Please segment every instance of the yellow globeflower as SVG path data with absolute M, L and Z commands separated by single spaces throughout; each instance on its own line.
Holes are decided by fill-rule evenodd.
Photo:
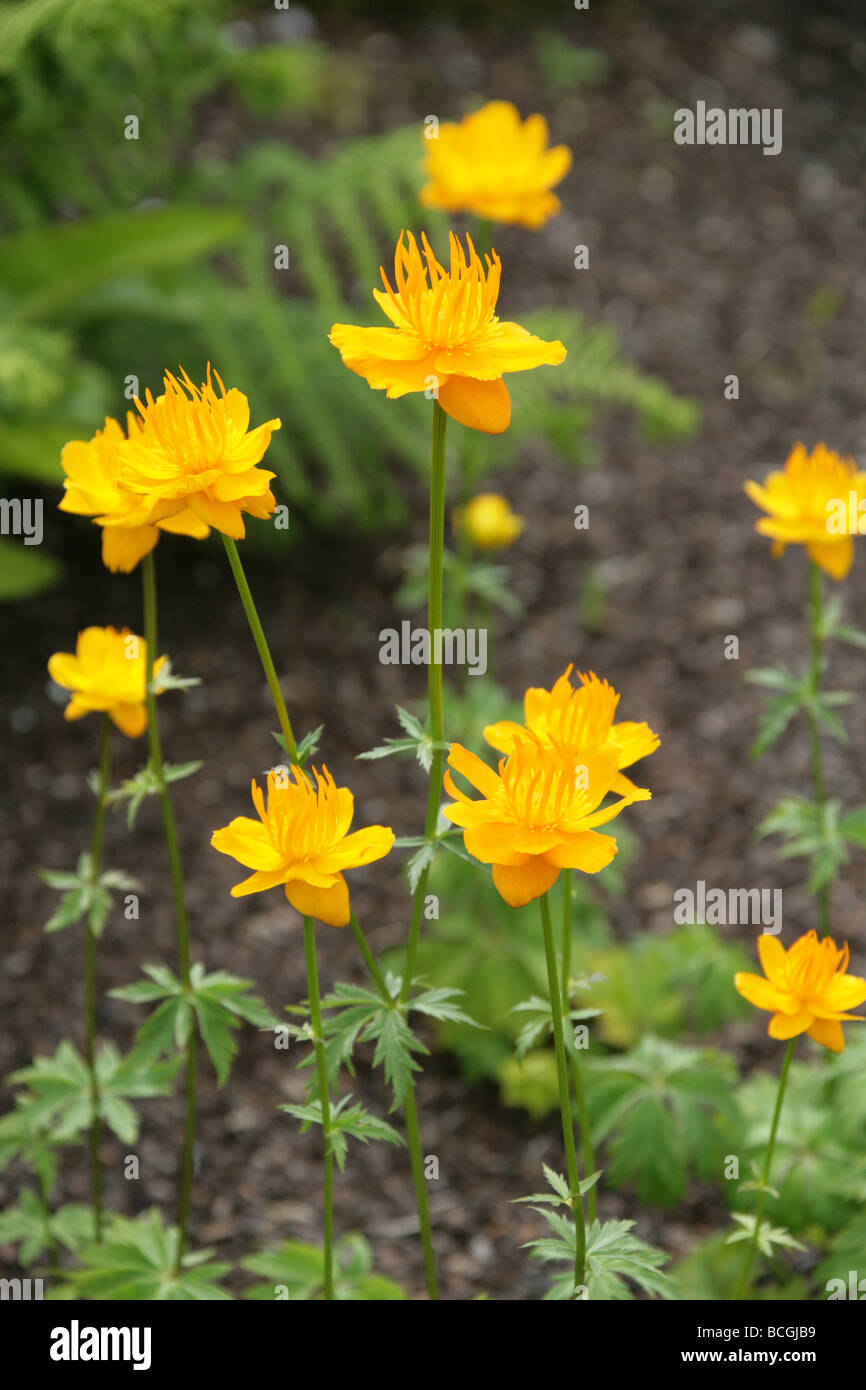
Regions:
M 846 974 L 849 961 L 848 944 L 839 950 L 830 936 L 819 941 L 814 929 L 798 939 L 787 951 L 775 936 L 763 933 L 758 939 L 758 951 L 766 978 L 747 972 L 738 972 L 734 978 L 737 991 L 752 1004 L 773 1014 L 768 1029 L 770 1037 L 786 1041 L 804 1032 L 816 1042 L 839 1054 L 844 1048 L 843 1021 L 864 1021 L 861 1017 L 846 1012 L 866 1001 L 866 979 Z
M 207 537 L 210 528 L 187 509 L 154 525 L 148 521 L 153 506 L 146 498 L 129 491 L 120 484 L 119 475 L 123 450 L 128 438 L 117 421 L 107 416 L 103 430 L 98 430 L 90 441 L 70 441 L 62 451 L 61 462 L 65 475 L 64 496 L 59 505 L 60 509 L 75 514 L 91 516 L 102 529 L 102 560 L 111 572 L 129 572 L 155 547 L 160 529 L 200 539 Z M 140 426 L 135 415 L 130 412 L 127 416 L 127 431 L 132 438 L 140 434 Z
M 145 699 L 146 667 L 146 641 L 127 629 L 89 627 L 78 634 L 75 653 L 56 652 L 48 662 L 48 672 L 55 683 L 73 692 L 64 712 L 66 720 L 74 720 L 93 712 L 107 713 L 117 727 L 129 737 L 139 737 L 147 727 Z M 168 659 L 163 656 L 154 662 L 154 675 L 158 674 Z
M 598 833 L 596 827 L 613 819 L 630 803 L 650 799 L 650 791 L 635 788 L 605 808 L 600 807 L 617 779 L 618 751 L 612 746 L 582 751 L 578 759 L 564 747 L 528 736 L 517 742 L 509 758 L 500 760 L 497 773 L 462 745 L 451 744 L 448 763 L 482 793 L 482 800 L 473 800 L 458 790 L 449 771 L 445 776 L 445 790 L 458 800 L 442 809 L 446 818 L 463 828 L 466 851 L 482 862 L 491 864 L 494 884 L 505 901 L 518 908 L 549 891 L 562 869 L 573 868 L 592 874 L 604 868 L 618 852 L 615 837 Z
M 518 110 L 511 102 L 493 101 L 456 123 L 443 123 L 435 139 L 425 140 L 428 151 L 424 166 L 430 180 L 420 194 L 423 205 L 443 208 L 451 213 L 468 212 L 493 221 L 518 224 L 536 230 L 561 210 L 561 202 L 550 190 L 564 178 L 572 164 L 572 153 L 565 144 L 550 148 L 547 121 L 537 113 L 522 123 Z
M 456 529 L 465 534 L 477 549 L 491 551 L 507 548 L 520 536 L 525 526 L 524 519 L 512 511 L 507 499 L 496 493 L 481 493 L 472 498 L 465 507 L 454 509 L 454 522 Z
M 792 451 L 783 469 L 771 472 L 762 486 L 750 480 L 743 485 L 750 498 L 769 515 L 756 522 L 756 531 L 773 539 L 773 555 L 782 555 L 788 543 L 804 544 L 810 557 L 819 567 L 836 580 L 845 579 L 853 560 L 853 536 L 858 533 L 860 503 L 866 499 L 866 473 L 859 472 L 851 457 L 841 457 L 819 442 L 809 455 L 800 442 Z
M 202 522 L 237 540 L 245 536 L 243 512 L 264 519 L 272 514 L 276 502 L 268 485 L 275 474 L 256 467 L 266 452 L 273 431 L 280 428 L 280 420 L 273 419 L 249 431 L 250 414 L 248 398 L 235 388 L 226 390 L 219 376 L 208 367 L 206 382 L 199 389 L 182 370 L 180 380 L 166 372 L 163 394 L 155 399 L 148 389 L 146 403 L 136 402 L 141 418 L 141 429 L 124 447 L 120 481 L 125 488 L 145 498 L 151 506 L 149 520 L 155 524 L 185 512 L 187 508 Z
M 578 672 L 579 686 L 573 689 L 570 680 L 571 664 L 550 690 L 532 687 L 526 691 L 524 700 L 525 726 L 512 721 L 499 721 L 484 728 L 484 737 L 489 744 L 502 753 L 510 754 L 518 741 L 530 734 L 544 744 L 557 744 L 578 758 L 582 749 L 609 746 L 616 748 L 620 771 L 659 748 L 660 739 L 645 722 L 624 721 L 614 724 L 614 717 L 621 695 L 592 671 L 587 675 Z M 611 790 L 620 794 L 628 794 L 635 789 L 627 777 L 616 775 Z
M 503 432 L 510 423 L 510 397 L 502 377 L 506 373 L 562 363 L 567 353 L 561 342 L 545 342 L 513 322 L 501 322 L 495 314 L 502 264 L 494 251 L 481 262 L 468 236 L 466 252 L 453 233 L 449 234 L 450 266 L 447 271 L 435 258 L 426 237 L 422 234 L 423 257 L 412 234 L 402 233 L 395 252 L 394 289 L 381 268 L 385 290 L 372 293 L 394 327 L 360 327 L 335 323 L 329 339 L 338 349 L 346 366 L 393 399 L 416 391 L 435 395 L 444 412 L 468 427 L 495 434 Z
M 314 768 L 315 783 L 295 764 L 289 769 L 272 770 L 267 777 L 267 800 L 256 782 L 252 781 L 252 797 L 259 819 L 240 817 L 213 833 L 211 844 L 255 872 L 231 890 L 233 896 L 242 896 L 283 885 L 289 902 L 302 914 L 334 926 L 345 926 L 350 920 L 349 894 L 343 871 L 376 861 L 386 855 L 395 843 L 392 829 L 376 825 L 348 834 L 353 814 L 353 796 L 348 789 L 336 786 L 326 767 L 320 775 Z

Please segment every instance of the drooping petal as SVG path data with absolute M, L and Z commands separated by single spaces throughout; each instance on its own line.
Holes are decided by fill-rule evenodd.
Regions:
M 511 403 L 507 388 L 502 380 L 480 381 L 467 377 L 452 377 L 439 388 L 439 404 L 449 416 L 467 427 L 491 434 L 500 434 L 509 427 L 511 415 Z
M 844 1049 L 844 1033 L 840 1022 L 820 1019 L 816 1019 L 807 1031 L 808 1035 L 811 1039 L 835 1053 L 841 1053 Z
M 129 573 L 137 566 L 141 559 L 155 547 L 159 538 L 159 530 L 150 524 L 132 528 L 103 526 L 102 531 L 102 560 L 107 569 L 113 573 Z
M 546 860 L 558 868 L 572 868 L 588 873 L 595 873 L 606 867 L 618 853 L 617 840 L 612 836 L 600 834 L 594 831 L 565 836 L 558 845 L 545 854 Z
M 298 881 L 286 884 L 286 896 L 293 907 L 304 916 L 311 917 L 330 926 L 339 927 L 347 925 L 350 919 L 350 911 L 348 889 L 344 879 L 340 876 L 335 885 L 329 888 L 316 888 Z
M 492 871 L 493 881 L 498 891 L 505 901 L 514 907 L 521 907 L 541 896 L 553 886 L 559 874 L 560 870 L 541 857 L 532 857 L 525 864 L 517 866 L 494 865 Z
M 799 1011 L 799 1006 L 793 998 L 772 985 L 763 977 L 747 972 L 737 972 L 734 977 L 735 987 L 742 997 L 757 1007 L 773 1012 L 785 1012 L 793 1014 Z
M 284 871 L 280 869 L 271 872 L 257 871 L 231 889 L 231 896 L 236 897 L 245 896 L 259 892 L 266 891 L 284 882 Z
M 794 1014 L 776 1013 L 770 1020 L 768 1031 L 769 1035 L 778 1040 L 787 1040 L 808 1030 L 813 1026 L 815 1021 L 813 1015 L 807 1010 L 801 1010 Z
M 113 706 L 108 710 L 109 716 L 118 728 L 127 736 L 133 738 L 138 737 L 145 732 L 147 725 L 147 712 L 144 704 L 127 704 L 121 703 Z

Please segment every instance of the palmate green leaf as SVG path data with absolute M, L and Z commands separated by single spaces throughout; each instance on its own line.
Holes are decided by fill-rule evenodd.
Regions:
M 514 1006 L 512 1012 L 530 1014 L 529 1018 L 520 1031 L 515 1042 L 516 1056 L 521 1061 L 530 1050 L 547 1037 L 552 1030 L 552 1017 L 549 1000 L 538 996 L 534 996 Z M 572 1023 L 587 1021 L 602 1015 L 603 1009 L 576 1009 L 569 1011 L 568 1018 Z
M 14 1160 L 27 1164 L 38 1177 L 43 1191 L 50 1195 L 55 1183 L 59 1165 L 57 1151 L 58 1143 L 54 1136 L 50 1120 L 46 1120 L 42 1105 L 32 1096 L 18 1094 L 13 1109 L 0 1118 L 0 1172 Z M 70 1139 L 69 1143 L 76 1144 L 78 1140 Z
M 235 1034 L 243 1020 L 258 1028 L 275 1028 L 280 1026 L 276 1017 L 258 996 L 249 993 L 254 984 L 222 970 L 206 974 L 203 966 L 198 962 L 191 967 L 189 992 L 167 967 L 150 965 L 142 967 L 147 979 L 109 992 L 111 996 L 132 1003 L 163 1001 L 137 1032 L 137 1045 L 143 1054 L 152 1058 L 182 1050 L 186 1045 L 194 1020 L 216 1071 L 219 1086 L 225 1083 L 238 1049 Z
M 773 1257 L 774 1247 L 789 1248 L 804 1251 L 807 1247 L 797 1240 L 783 1227 L 774 1227 L 763 1220 L 758 1230 L 757 1247 L 768 1259 Z M 744 1241 L 751 1241 L 755 1233 L 756 1216 L 750 1213 L 733 1213 L 733 1219 L 740 1224 L 740 1229 L 735 1231 L 727 1237 L 726 1243 L 730 1245 Z
M 428 773 L 432 765 L 433 750 L 445 751 L 450 745 L 433 740 L 426 725 L 422 725 L 416 717 L 400 706 L 396 706 L 397 718 L 408 737 L 402 738 L 386 738 L 383 744 L 357 755 L 360 760 L 376 760 L 399 753 L 414 753 L 423 770 Z
M 81 1204 L 68 1204 L 46 1214 L 37 1195 L 31 1188 L 21 1188 L 17 1205 L 0 1212 L 0 1244 L 18 1245 L 18 1262 L 26 1268 L 54 1243 L 74 1252 L 93 1238 L 93 1215 L 90 1208 Z
M 590 1061 L 592 1080 L 588 1095 L 596 1143 L 607 1139 L 610 1149 L 609 1180 L 615 1186 L 634 1181 L 641 1199 L 667 1206 L 677 1201 L 684 1191 L 690 1166 L 706 1178 L 718 1172 L 737 1112 L 732 1095 L 737 1070 L 726 1054 L 710 1049 L 696 1049 L 649 1037 L 623 1056 Z
M 766 710 L 759 722 L 759 733 L 748 753 L 753 760 L 759 758 L 780 738 L 799 709 L 803 708 L 804 698 L 801 694 L 776 697 L 770 700 Z
M 111 1217 L 102 1244 L 89 1246 L 80 1255 L 81 1265 L 66 1276 L 67 1287 L 79 1298 L 113 1301 L 227 1301 L 233 1297 L 219 1284 L 231 1267 L 227 1264 L 212 1261 L 208 1250 L 188 1252 L 183 1256 L 179 1272 L 175 1270 L 180 1231 L 175 1227 L 165 1227 L 160 1212 L 153 1210 L 134 1221 L 116 1215 Z
M 10 1082 L 28 1087 L 27 1103 L 34 1121 L 51 1125 L 53 1138 L 60 1144 L 75 1138 L 92 1122 L 92 1104 L 89 1074 L 84 1060 L 70 1042 L 64 1041 L 58 1047 L 53 1057 L 37 1057 L 31 1065 L 12 1074 Z M 170 1095 L 181 1058 L 157 1063 L 137 1048 L 124 1057 L 112 1043 L 101 1044 L 96 1055 L 96 1070 L 99 1093 L 99 1114 L 123 1143 L 133 1143 L 138 1136 L 139 1118 L 128 1100 Z
M 650 1297 L 677 1299 L 679 1295 L 675 1284 L 660 1268 L 670 1257 L 631 1234 L 634 1221 L 609 1221 L 602 1224 L 596 1220 L 587 1231 L 585 1284 L 585 1294 L 577 1294 L 592 1301 L 634 1300 L 633 1284 Z M 571 1300 L 574 1296 L 574 1269 L 576 1250 L 576 1235 L 572 1217 L 536 1208 L 551 1228 L 553 1235 L 528 1243 L 533 1257 L 545 1262 L 564 1263 L 567 1269 L 555 1277 L 545 1299 L 558 1301 Z
M 320 1247 L 288 1240 L 276 1248 L 259 1252 L 242 1260 L 240 1266 L 264 1280 L 245 1291 L 245 1298 L 259 1301 L 284 1300 L 308 1301 L 322 1299 L 324 1295 L 324 1255 Z M 337 1241 L 334 1250 L 334 1294 L 337 1301 L 396 1301 L 407 1298 L 404 1290 L 398 1284 L 372 1271 L 372 1251 L 362 1235 L 350 1234 Z
M 109 790 L 106 799 L 109 805 L 128 801 L 126 821 L 128 829 L 133 828 L 140 808 L 145 798 L 150 795 L 159 794 L 161 787 L 156 773 L 149 762 L 132 777 L 126 780 L 117 788 Z M 164 774 L 167 783 L 173 783 L 195 774 L 203 765 L 201 761 L 190 761 L 180 764 L 165 763 Z
M 76 872 L 41 871 L 40 876 L 49 886 L 64 893 L 60 904 L 43 929 L 48 933 L 52 933 L 74 924 L 86 917 L 89 927 L 97 937 L 101 936 L 113 901 L 111 890 L 132 891 L 140 889 L 140 882 L 120 870 L 107 870 L 95 876 L 92 858 L 88 851 L 80 855 Z
M 399 1146 L 404 1144 L 403 1137 L 387 1122 L 373 1115 L 359 1102 L 349 1107 L 351 1095 L 347 1095 L 331 1105 L 327 1139 L 329 1151 L 333 1153 L 340 1170 L 344 1171 L 347 1153 L 347 1134 L 365 1144 L 370 1141 L 383 1141 Z M 304 1105 L 281 1104 L 278 1109 L 302 1121 L 302 1133 L 306 1133 L 313 1124 L 323 1126 L 321 1100 L 315 1099 Z
M 296 744 L 294 764 L 303 768 L 307 762 L 318 750 L 319 740 L 325 726 L 321 724 L 302 737 Z M 282 750 L 291 757 L 291 751 L 288 746 L 286 739 L 282 732 L 272 731 L 274 738 Z
M 546 1165 L 542 1164 L 544 1175 L 553 1191 L 554 1196 L 549 1193 L 533 1194 L 522 1198 L 514 1199 L 515 1203 L 547 1204 L 553 1206 L 571 1206 L 571 1197 L 568 1182 L 564 1175 L 557 1173 Z M 603 1170 L 598 1170 L 584 1179 L 578 1182 L 578 1191 L 581 1196 L 585 1195 L 595 1186 L 602 1174 Z
M 840 868 L 849 859 L 841 828 L 841 803 L 832 797 L 822 806 L 799 796 L 785 796 L 758 826 L 756 833 L 759 837 L 780 833 L 786 840 L 779 852 L 781 858 L 806 857 L 810 858 L 810 877 L 807 885 L 810 892 L 816 892 L 834 879 Z

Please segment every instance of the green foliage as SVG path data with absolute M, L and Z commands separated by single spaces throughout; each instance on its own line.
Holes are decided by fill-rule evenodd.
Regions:
M 138 812 L 145 798 L 150 795 L 159 794 L 161 790 L 160 780 L 149 762 L 130 778 L 126 779 L 118 788 L 109 790 L 106 796 L 106 802 L 112 806 L 127 800 L 126 822 L 128 830 L 134 827 Z M 166 762 L 163 767 L 163 774 L 166 783 L 170 784 L 195 774 L 202 766 L 201 761 L 191 761 L 181 764 L 173 764 Z
M 608 1179 L 614 1187 L 634 1182 L 641 1200 L 670 1206 L 683 1196 L 691 1169 L 699 1178 L 715 1178 L 722 1170 L 722 1159 L 729 1146 L 737 1113 L 732 1094 L 737 1071 L 727 1054 L 714 1050 L 689 1048 L 648 1035 L 624 1056 L 588 1060 L 588 1098 L 595 1142 L 609 1141 Z
M 853 702 L 854 696 L 844 691 L 815 693 L 812 689 L 810 676 L 796 677 L 784 667 L 760 668 L 746 673 L 746 680 L 778 693 L 768 698 L 766 710 L 760 721 L 758 737 L 751 750 L 751 756 L 756 759 L 764 754 L 778 739 L 786 729 L 794 716 L 800 711 L 814 717 L 820 727 L 841 743 L 848 743 L 848 735 L 833 710 Z
M 139 881 L 120 871 L 112 870 L 95 875 L 91 853 L 85 852 L 80 856 L 75 872 L 41 871 L 40 876 L 46 884 L 63 893 L 60 904 L 43 928 L 48 934 L 61 930 L 86 918 L 87 924 L 97 938 L 101 936 L 113 904 L 111 889 L 124 892 L 137 890 L 141 886 Z
M 191 968 L 189 989 L 165 966 L 147 965 L 142 968 L 148 979 L 110 992 L 111 996 L 135 1004 L 162 1001 L 139 1030 L 137 1037 L 138 1049 L 144 1056 L 155 1058 L 184 1048 L 195 1023 L 216 1071 L 218 1083 L 221 1087 L 228 1078 L 238 1047 L 235 1035 L 243 1020 L 258 1028 L 274 1028 L 279 1026 L 277 1019 L 259 997 L 250 993 L 253 983 L 221 970 L 206 974 L 203 965 L 196 963 Z
M 775 1150 L 771 1180 L 779 1198 L 767 1197 L 767 1216 L 798 1234 L 817 1224 L 832 1232 L 853 1216 L 866 1200 L 866 1120 L 862 1103 L 858 1112 L 847 1124 L 845 1114 L 833 1094 L 841 1081 L 844 1095 L 858 1086 L 832 1065 L 819 1067 L 795 1061 L 791 1067 Z M 776 1076 L 758 1072 L 740 1087 L 737 1098 L 746 1124 L 739 1152 L 759 1164 L 765 1152 L 778 1082 Z M 755 1199 L 753 1192 L 730 1192 L 730 1185 L 725 1186 L 737 1209 L 752 1209 Z
M 242 1268 L 262 1278 L 264 1282 L 253 1285 L 244 1295 L 248 1299 L 267 1301 L 275 1299 L 289 1299 L 293 1301 L 308 1301 L 322 1299 L 324 1290 L 324 1255 L 320 1247 L 287 1240 L 277 1248 L 257 1253 L 241 1261 Z M 367 1241 L 360 1234 L 349 1234 L 337 1241 L 334 1250 L 334 1296 L 337 1301 L 396 1301 L 405 1299 L 405 1293 L 399 1285 L 373 1271 L 372 1253 Z
M 227 1301 L 233 1297 L 219 1284 L 231 1266 L 211 1260 L 209 1250 L 185 1252 L 178 1267 L 179 1230 L 175 1227 L 166 1227 L 159 1212 L 154 1209 L 135 1221 L 112 1215 L 102 1243 L 90 1245 L 80 1254 L 81 1265 L 66 1275 L 67 1290 L 76 1298 L 110 1301 Z
M 350 1106 L 351 1094 L 331 1103 L 329 1121 L 326 1137 L 328 1151 L 332 1152 L 341 1171 L 345 1168 L 347 1153 L 347 1135 L 364 1143 L 371 1141 L 383 1141 L 399 1147 L 405 1142 L 402 1136 L 387 1122 L 369 1112 L 360 1101 Z M 323 1125 L 321 1100 L 315 1099 L 304 1105 L 282 1104 L 278 1109 L 302 1121 L 301 1133 L 306 1133 L 313 1124 Z
M 576 1231 L 571 1215 L 546 1208 L 568 1205 L 568 1188 L 563 1178 L 545 1167 L 545 1174 L 554 1192 L 554 1196 L 539 1194 L 523 1200 L 545 1204 L 533 1206 L 550 1227 L 552 1234 L 528 1243 L 533 1257 L 547 1263 L 565 1263 L 566 1271 L 556 1275 L 545 1298 L 549 1300 L 569 1300 L 575 1297 L 597 1300 L 633 1300 L 632 1284 L 648 1296 L 672 1299 L 678 1297 L 675 1285 L 660 1269 L 669 1257 L 630 1233 L 635 1223 L 630 1221 L 593 1222 L 587 1233 L 585 1286 L 574 1291 L 574 1274 L 576 1251 Z M 579 1185 L 583 1194 L 597 1181 L 599 1174 L 594 1174 Z
M 863 1257 L 866 1250 L 866 1214 L 862 1211 L 855 1216 L 838 1232 L 830 1243 L 829 1250 L 815 1272 L 815 1280 L 823 1295 L 830 1297 L 834 1292 L 837 1298 L 842 1296 L 838 1286 L 832 1289 L 827 1287 L 832 1280 L 842 1280 L 845 1287 L 844 1297 L 851 1297 L 850 1271 L 855 1271 L 855 1282 L 858 1286 L 858 1301 L 862 1301 L 866 1287 L 859 1284 L 865 1276 L 863 1268 Z
M 33 1189 L 25 1188 L 20 1190 L 18 1204 L 0 1212 L 0 1244 L 18 1245 L 18 1260 L 22 1267 L 27 1267 L 45 1251 L 60 1246 L 71 1252 L 78 1251 L 93 1235 L 93 1214 L 89 1208 L 80 1204 L 66 1204 L 49 1213 Z
M 742 1272 L 746 1255 L 741 1244 L 732 1245 L 726 1233 L 717 1233 L 697 1243 L 671 1272 L 683 1299 L 702 1301 L 728 1301 L 732 1298 Z M 776 1256 L 775 1276 L 766 1288 L 759 1286 L 750 1290 L 750 1299 L 794 1301 L 807 1299 L 808 1293 L 807 1281 L 801 1276 L 789 1276 L 780 1270 Z M 759 1252 L 755 1258 L 755 1269 L 759 1270 L 764 1261 Z
M 847 843 L 862 848 L 866 847 L 866 807 L 858 807 L 844 814 L 841 802 L 833 797 L 820 805 L 800 796 L 790 795 L 782 798 L 758 827 L 756 833 L 760 837 L 776 834 L 782 836 L 784 843 L 778 852 L 781 858 L 808 857 L 810 864 L 810 875 L 807 886 L 813 894 L 833 881 L 849 858 Z
M 93 1107 L 89 1072 L 84 1059 L 68 1041 L 62 1041 L 52 1057 L 36 1057 L 31 1065 L 11 1074 L 9 1082 L 28 1087 L 27 1095 L 19 1104 L 18 1119 L 24 1109 L 31 1125 L 50 1125 L 54 1143 L 64 1143 L 75 1138 L 92 1123 Z M 99 1094 L 98 1114 L 124 1144 L 134 1143 L 139 1133 L 139 1118 L 128 1100 L 164 1096 L 171 1093 L 179 1059 L 157 1063 L 138 1047 L 124 1057 L 112 1043 L 106 1042 L 96 1051 L 95 1068 Z
M 428 719 L 423 725 L 418 718 L 400 706 L 396 706 L 397 719 L 406 733 L 406 738 L 386 738 L 383 744 L 359 754 L 358 758 L 362 760 L 376 760 L 399 753 L 412 752 L 424 771 L 429 773 L 432 763 L 433 752 L 437 749 L 447 751 L 449 743 L 436 743 L 430 735 Z

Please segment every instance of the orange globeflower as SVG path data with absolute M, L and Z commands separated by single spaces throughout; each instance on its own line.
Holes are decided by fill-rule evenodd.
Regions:
M 76 720 L 92 712 L 107 713 L 116 726 L 129 737 L 139 737 L 147 727 L 145 696 L 146 670 L 146 642 L 128 629 L 89 627 L 78 634 L 75 653 L 55 653 L 48 662 L 49 675 L 57 684 L 73 691 L 64 711 L 66 720 Z M 154 662 L 155 678 L 168 660 L 164 655 Z
M 600 805 L 616 781 L 619 757 L 614 745 L 581 751 L 579 761 L 571 751 L 556 743 L 545 744 L 530 734 L 517 742 L 509 758 L 500 760 L 497 773 L 462 745 L 452 744 L 447 762 L 483 794 L 475 801 L 458 790 L 449 771 L 444 778 L 445 790 L 458 801 L 443 808 L 444 817 L 463 828 L 465 849 L 481 862 L 491 864 L 494 884 L 504 900 L 518 908 L 549 891 L 563 868 L 575 868 L 591 874 L 603 869 L 618 852 L 615 837 L 598 833 L 596 827 L 613 819 L 630 803 L 650 799 L 650 791 L 636 788 L 606 807 Z
M 848 944 L 839 950 L 831 936 L 820 941 L 813 929 L 797 940 L 787 951 L 775 936 L 763 933 L 758 939 L 758 950 L 766 978 L 747 972 L 738 972 L 734 978 L 737 991 L 758 1008 L 772 1012 L 767 1033 L 775 1039 L 787 1040 L 805 1032 L 815 1041 L 838 1054 L 844 1049 L 843 1021 L 864 1021 L 861 1017 L 846 1012 L 866 1001 L 866 979 L 846 974 L 849 961 Z
M 268 484 L 275 475 L 257 467 L 268 447 L 273 431 L 280 428 L 280 420 L 273 419 L 249 431 L 250 414 L 248 398 L 235 388 L 227 390 L 219 376 L 208 366 L 207 380 L 199 389 L 182 370 L 180 380 L 167 371 L 164 380 L 164 393 L 155 399 L 148 389 L 145 404 L 136 402 L 141 418 L 141 430 L 130 438 L 123 451 L 120 485 L 150 502 L 150 521 L 155 524 L 190 510 L 200 521 L 237 540 L 245 536 L 243 512 L 264 519 L 271 515 L 276 503 Z
M 567 353 L 561 342 L 545 342 L 514 322 L 501 322 L 495 314 L 502 265 L 495 252 L 485 257 L 486 269 L 468 236 L 466 252 L 453 233 L 449 233 L 450 267 L 447 271 L 435 258 L 426 237 L 422 232 L 423 257 L 412 234 L 402 233 L 395 252 L 394 289 L 381 268 L 385 291 L 373 290 L 374 296 L 394 327 L 362 327 L 334 324 L 329 339 L 338 349 L 346 366 L 393 399 L 413 392 L 431 392 L 448 415 L 468 427 L 497 435 L 510 425 L 511 401 L 502 374 L 562 363 Z
M 59 505 L 59 509 L 75 514 L 91 516 L 102 529 L 102 561 L 111 572 L 130 572 L 157 544 L 160 529 L 203 540 L 211 529 L 188 509 L 152 525 L 149 520 L 153 505 L 146 498 L 126 490 L 119 481 L 122 453 L 128 439 L 118 421 L 107 416 L 103 430 L 98 430 L 90 441 L 75 440 L 67 444 L 62 451 L 61 464 L 66 475 L 64 482 L 65 493 Z M 136 415 L 127 412 L 127 432 L 131 438 L 140 434 L 141 428 Z
M 484 728 L 484 737 L 489 744 L 502 753 L 510 754 L 518 741 L 531 734 L 544 744 L 556 743 L 577 757 L 582 749 L 599 746 L 616 747 L 620 771 L 655 751 L 661 742 L 645 722 L 624 721 L 614 724 L 614 717 L 621 695 L 592 671 L 587 675 L 578 672 L 579 685 L 575 690 L 570 683 L 571 663 L 551 689 L 531 688 L 526 691 L 524 700 L 525 726 L 512 721 L 499 721 Z M 625 776 L 616 775 L 611 790 L 626 795 L 635 788 Z
M 348 834 L 353 814 L 353 796 L 348 789 L 336 786 L 326 767 L 320 775 L 314 768 L 315 786 L 301 768 L 294 764 L 290 770 L 273 770 L 267 774 L 267 798 L 253 779 L 252 797 L 259 819 L 239 817 L 213 834 L 211 844 L 255 872 L 231 890 L 233 896 L 243 896 L 283 885 L 289 902 L 302 914 L 334 926 L 345 926 L 350 920 L 349 894 L 343 871 L 376 861 L 386 855 L 395 843 L 392 829 L 376 825 Z
M 756 531 L 773 539 L 773 555 L 782 556 L 788 544 L 803 544 L 812 560 L 833 579 L 843 580 L 851 569 L 854 552 L 853 537 L 858 534 L 860 507 L 866 499 L 866 473 L 859 472 L 853 458 L 840 456 L 820 443 L 808 455 L 802 443 L 798 443 L 789 455 L 784 470 L 771 471 L 762 486 L 750 480 L 743 485 L 747 495 L 768 514 L 756 523 Z
M 510 102 L 493 100 L 458 123 L 442 123 L 435 139 L 424 140 L 428 150 L 424 166 L 430 180 L 420 194 L 422 204 L 454 212 L 468 212 L 496 222 L 518 224 L 536 231 L 561 210 L 560 200 L 550 191 L 568 172 L 572 163 L 572 153 L 565 144 L 550 148 L 547 122 L 542 115 L 532 115 L 523 123 L 516 107 Z

